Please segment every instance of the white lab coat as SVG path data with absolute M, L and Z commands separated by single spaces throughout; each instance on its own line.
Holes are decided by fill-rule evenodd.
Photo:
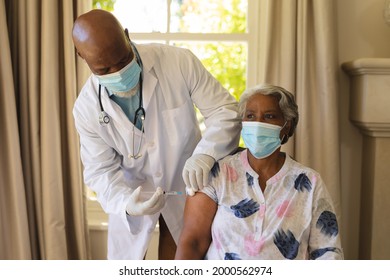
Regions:
M 148 45 L 136 45 L 143 63 L 143 106 L 146 112 L 144 136 L 136 127 L 135 146 L 136 150 L 141 137 L 143 141 L 141 148 L 142 157 L 133 160 L 127 156 L 133 153 L 132 137 L 133 125 L 116 103 L 112 101 L 102 86 L 102 103 L 105 111 L 111 118 L 109 125 L 101 126 L 98 121 L 100 110 L 98 98 L 98 79 L 93 75 L 87 80 L 75 104 L 73 112 L 81 144 L 81 157 L 84 167 L 84 179 L 86 184 L 97 193 L 97 198 L 105 212 L 109 214 L 108 249 L 108 259 L 143 259 L 160 213 L 154 215 L 137 217 L 127 216 L 125 210 L 129 196 L 134 189 L 141 185 L 144 191 L 153 191 L 159 186 L 168 191 L 186 191 L 182 176 L 182 171 L 186 160 L 194 153 L 208 154 L 217 160 L 234 151 L 238 144 L 241 127 L 237 111 L 237 102 L 205 69 L 198 59 L 189 50 L 158 44 Z M 161 212 L 174 239 L 177 243 L 182 226 L 185 195 L 167 197 L 166 203 Z M 194 104 L 198 107 L 205 118 L 206 129 L 202 137 L 194 110 Z

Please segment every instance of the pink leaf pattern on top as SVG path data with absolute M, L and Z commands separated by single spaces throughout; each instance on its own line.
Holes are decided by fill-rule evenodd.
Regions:
M 227 176 L 228 181 L 232 182 L 236 182 L 238 178 L 238 177 L 237 173 L 235 169 L 229 165 L 225 164 L 223 164 L 223 168 L 225 173 Z
M 266 208 L 265 204 L 260 204 L 259 212 L 258 213 L 258 217 L 261 219 L 263 219 L 265 215 L 265 212 Z
M 285 217 L 291 217 L 292 215 L 292 207 L 290 206 L 290 202 L 289 200 L 285 200 L 277 207 L 276 211 L 276 215 L 280 218 Z
M 217 232 L 216 230 L 216 234 L 213 237 L 213 241 L 215 245 L 215 246 L 219 251 L 222 248 L 220 240 L 220 234 L 221 236 L 219 229 Z
M 257 242 L 255 239 L 255 234 L 250 233 L 245 236 L 244 245 L 246 252 L 251 256 L 255 256 L 259 254 L 264 246 L 265 241 L 264 240 L 262 237 Z
M 244 168 L 246 169 L 250 168 L 250 167 L 247 157 L 247 150 L 244 150 L 240 155 L 240 159 Z

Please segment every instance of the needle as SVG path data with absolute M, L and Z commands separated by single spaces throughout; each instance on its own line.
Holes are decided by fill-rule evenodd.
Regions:
M 184 192 L 176 191 L 164 191 L 163 193 L 166 195 L 182 195 L 183 193 Z M 153 194 L 156 192 L 150 191 L 146 191 L 141 193 L 145 194 Z

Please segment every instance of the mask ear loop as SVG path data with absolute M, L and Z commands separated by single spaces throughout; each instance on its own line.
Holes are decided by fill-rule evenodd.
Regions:
M 287 143 L 289 137 L 288 134 L 284 134 L 281 140 L 281 144 L 283 144 Z M 287 120 L 283 126 L 282 126 L 281 130 L 285 127 L 288 121 Z
M 283 144 L 287 143 L 289 136 L 286 134 L 284 134 L 281 140 L 281 144 L 283 145 Z

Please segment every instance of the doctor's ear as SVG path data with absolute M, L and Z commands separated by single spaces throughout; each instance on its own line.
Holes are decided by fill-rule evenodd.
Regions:
M 127 38 L 131 41 L 129 35 L 127 27 L 126 29 L 125 27 L 124 31 Z
M 84 60 L 83 56 L 76 50 L 78 56 Z

